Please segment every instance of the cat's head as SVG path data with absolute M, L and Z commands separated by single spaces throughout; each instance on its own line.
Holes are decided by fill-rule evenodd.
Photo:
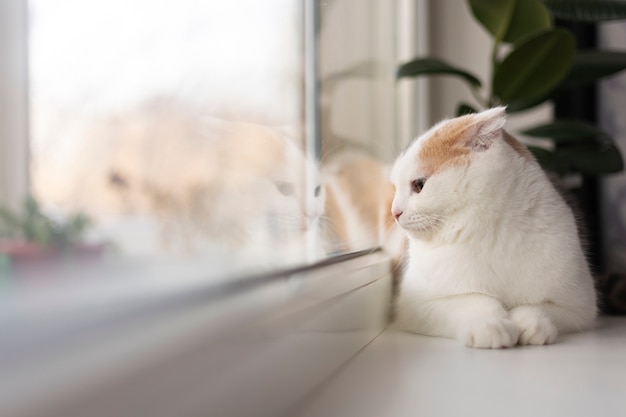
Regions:
M 398 157 L 393 166 L 390 179 L 395 186 L 395 195 L 392 207 L 392 214 L 398 223 L 410 236 L 420 239 L 430 239 L 462 210 L 472 206 L 480 199 L 485 199 L 485 191 L 496 188 L 497 177 L 494 173 L 503 172 L 506 162 L 500 153 L 507 152 L 518 156 L 528 151 L 502 129 L 506 120 L 505 107 L 497 107 L 482 112 L 443 121 L 436 125 L 411 144 L 403 154 Z M 523 156 L 532 158 L 529 154 Z
M 325 194 L 321 184 L 320 173 L 316 161 L 307 155 L 293 142 L 293 138 L 284 138 L 280 138 L 282 146 L 280 159 L 275 162 L 273 168 L 266 178 L 269 180 L 267 194 L 268 199 L 265 208 L 267 219 L 274 230 L 283 234 L 294 234 L 315 229 L 323 208 Z

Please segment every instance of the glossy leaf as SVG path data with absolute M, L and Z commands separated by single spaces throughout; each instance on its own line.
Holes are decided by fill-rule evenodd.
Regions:
M 567 164 L 560 160 L 556 153 L 552 151 L 538 147 L 532 146 L 526 146 L 544 170 L 550 171 L 562 175 L 566 174 L 568 170 Z
M 626 19 L 626 2 L 618 0 L 544 0 L 545 4 L 553 16 L 560 19 L 566 20 L 590 22 L 597 22 L 613 20 Z
M 563 87 L 568 88 L 576 87 L 595 82 L 604 77 L 609 76 L 626 69 L 626 52 L 615 51 L 581 50 L 575 55 L 569 72 L 563 82 Z
M 514 113 L 530 109 L 539 105 L 547 101 L 556 97 L 559 92 L 553 89 L 541 96 L 537 98 L 526 99 L 512 100 L 507 103 L 507 113 Z
M 458 105 L 456 112 L 456 117 L 461 116 L 469 114 L 478 113 L 478 111 L 469 105 L 463 102 Z
M 469 0 L 470 8 L 474 16 L 485 28 L 493 37 L 502 40 L 508 30 L 515 6 L 518 0 Z
M 571 65 L 569 73 L 559 85 L 552 91 L 537 99 L 525 100 L 513 100 L 508 103 L 507 112 L 512 113 L 526 110 L 534 107 L 548 100 L 556 98 L 560 92 L 568 89 L 590 84 L 598 81 L 605 77 L 613 75 L 621 71 L 626 70 L 626 52 L 612 51 L 583 50 L 577 52 Z
M 505 104 L 513 101 L 538 99 L 547 94 L 559 84 L 568 72 L 575 52 L 575 41 L 573 37 L 568 31 L 561 29 L 548 31 L 526 40 L 509 54 L 498 67 L 493 79 L 493 92 Z
M 619 150 L 613 143 L 598 143 L 594 144 L 588 144 L 572 146 L 557 150 L 558 157 L 568 164 L 570 169 L 591 175 L 600 175 L 621 172 L 623 169 L 623 160 Z
M 618 149 L 615 145 L 608 143 L 598 144 L 587 144 L 571 146 L 553 151 L 548 150 L 538 147 L 528 146 L 528 148 L 543 168 L 561 175 L 571 172 L 579 172 L 590 175 L 600 175 L 621 172 L 623 169 L 623 159 Z
M 609 138 L 608 134 L 594 125 L 579 121 L 556 121 L 522 131 L 523 134 L 535 137 L 552 139 L 556 143 L 565 143 L 578 142 L 589 139 L 605 140 Z
M 480 87 L 481 83 L 479 79 L 468 72 L 457 67 L 455 67 L 441 60 L 433 58 L 418 58 L 401 65 L 398 69 L 397 74 L 397 78 L 422 76 L 427 75 L 452 75 L 460 77 L 475 87 Z
M 495 38 L 502 41 L 515 43 L 534 34 L 552 28 L 551 18 L 548 11 L 544 4 L 539 0 L 469 0 L 470 7 L 475 17 L 488 31 Z

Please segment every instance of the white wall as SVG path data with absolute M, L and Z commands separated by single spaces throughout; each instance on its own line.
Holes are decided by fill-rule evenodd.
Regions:
M 473 19 L 465 1 L 453 0 L 438 0 L 430 2 L 430 55 L 444 60 L 452 65 L 466 69 L 485 82 L 489 74 L 489 58 L 491 51 L 491 41 L 486 32 Z M 432 77 L 431 92 L 431 123 L 454 115 L 458 102 L 462 100 L 474 106 L 478 106 L 465 82 L 456 77 L 450 76 Z
M 395 2 L 387 0 L 335 0 L 331 2 L 322 2 L 321 13 L 321 25 L 319 42 L 321 89 L 321 115 L 324 155 L 337 150 L 340 145 L 347 143 L 365 149 L 384 160 L 391 160 L 395 154 L 390 144 L 395 134 L 395 60 Z
M 430 31 L 430 55 L 444 60 L 451 64 L 467 70 L 488 85 L 488 78 L 490 74 L 489 64 L 492 47 L 492 42 L 490 37 L 480 24 L 475 20 L 466 1 L 456 0 L 416 0 L 419 2 L 428 1 L 429 5 Z M 454 115 L 458 103 L 462 100 L 472 105 L 477 105 L 466 83 L 457 78 L 448 76 L 443 77 L 432 77 L 430 89 L 430 124 Z M 519 128 L 533 125 L 550 118 L 552 109 L 550 105 L 544 105 L 536 109 L 511 116 L 509 120 L 508 129 L 513 133 Z

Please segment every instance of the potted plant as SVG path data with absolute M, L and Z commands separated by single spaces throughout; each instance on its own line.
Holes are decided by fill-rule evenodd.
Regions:
M 36 200 L 32 197 L 27 197 L 17 212 L 6 207 L 0 206 L 0 273 L 9 271 L 16 272 L 40 272 L 56 268 L 68 261 L 78 261 L 97 258 L 102 252 L 105 246 L 101 244 L 87 244 L 83 242 L 84 233 L 92 224 L 90 219 L 82 213 L 74 214 L 63 220 L 56 220 L 45 214 Z
M 593 22 L 626 18 L 626 3 L 613 0 L 601 1 L 587 0 L 467 0 L 468 5 L 475 19 L 483 26 L 494 40 L 490 59 L 490 79 L 485 82 L 461 67 L 446 62 L 435 57 L 418 57 L 400 66 L 397 71 L 398 78 L 438 75 L 451 75 L 464 80 L 472 91 L 476 103 L 458 103 L 456 115 L 477 112 L 477 107 L 486 108 L 496 105 L 507 105 L 507 113 L 515 113 L 530 109 L 557 97 L 565 91 L 594 83 L 600 79 L 626 69 L 626 51 L 608 51 L 578 48 L 572 33 L 567 29 L 554 27 L 554 19 Z M 529 127 L 520 133 L 547 141 L 545 147 L 528 146 L 543 167 L 562 176 L 572 172 L 596 176 L 623 171 L 622 156 L 608 134 L 591 122 L 567 119 Z

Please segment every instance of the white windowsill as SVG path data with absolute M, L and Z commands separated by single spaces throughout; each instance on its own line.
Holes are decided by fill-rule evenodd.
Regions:
M 524 416 L 569 417 L 603 415 L 623 415 L 626 405 L 626 317 L 602 317 L 595 330 L 580 334 L 564 335 L 554 345 L 546 346 L 518 347 L 504 350 L 480 350 L 465 348 L 456 341 L 397 332 L 385 332 L 366 348 L 333 382 L 328 384 L 317 398 L 311 401 L 302 416 L 311 417 L 336 415 L 344 417 L 415 416 Z
M 146 277 L 138 282 L 121 278 L 100 273 L 81 287 L 72 282 L 59 282 L 55 292 L 31 293 L 28 286 L 14 288 L 0 318 L 0 401 L 3 417 L 89 415 L 93 416 L 132 415 L 153 417 L 275 415 L 292 407 L 378 335 L 386 325 L 391 294 L 390 261 L 384 253 L 376 252 L 337 263 L 261 279 L 259 283 L 215 296 L 210 282 L 180 280 L 178 275 Z M 97 288 L 94 278 L 102 280 Z

